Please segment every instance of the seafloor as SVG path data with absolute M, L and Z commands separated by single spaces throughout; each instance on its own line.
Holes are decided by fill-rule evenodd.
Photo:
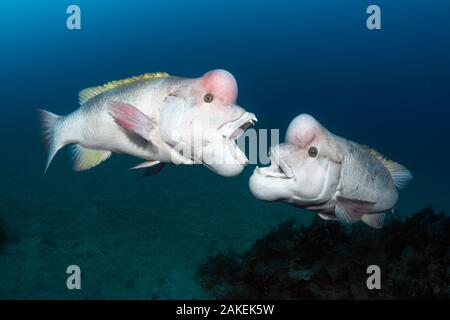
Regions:
M 75 299 L 80 298 L 167 299 L 213 298 L 218 296 L 216 291 L 204 290 L 208 274 L 199 277 L 199 269 L 212 257 L 231 248 L 236 252 L 244 252 L 274 227 L 291 218 L 295 218 L 295 225 L 310 224 L 315 215 L 281 203 L 265 203 L 252 198 L 246 183 L 252 170 L 248 169 L 238 178 L 228 179 L 217 176 L 202 167 L 181 167 L 169 166 L 156 176 L 139 179 L 139 173 L 125 170 L 135 162 L 122 157 L 114 157 L 106 164 L 87 172 L 74 172 L 70 170 L 67 157 L 63 151 L 44 178 L 36 164 L 19 171 L 3 173 L 2 178 L 6 186 L 1 194 L 0 223 L 0 298 L 48 299 L 52 298 Z M 82 290 L 71 290 L 66 289 L 66 267 L 73 264 L 79 265 L 82 272 Z M 345 245 L 339 242 L 339 247 L 344 253 Z M 37 163 L 32 158 L 24 162 Z M 337 262 L 340 252 L 335 252 Z M 332 237 L 326 241 L 333 242 Z
M 194 277 L 196 269 L 207 257 L 231 246 L 239 250 L 244 250 L 273 226 L 290 217 L 298 215 L 298 211 L 288 206 L 262 203 L 251 197 L 246 183 L 250 170 L 237 179 L 226 179 L 215 175 L 202 167 L 179 167 L 169 166 L 156 176 L 139 179 L 139 173 L 126 170 L 133 162 L 113 159 L 109 163 L 87 172 L 71 172 L 66 157 L 60 155 L 44 179 L 37 167 L 35 173 L 25 170 L 16 174 L 11 182 L 11 173 L 5 173 L 3 181 L 10 184 L 1 194 L 0 225 L 0 298 L 90 298 L 96 299 L 105 298 L 144 299 L 203 298 L 207 297 Z M 82 289 L 70 291 L 66 288 L 66 267 L 72 264 L 80 265 L 82 273 Z M 313 215 L 304 215 L 306 223 Z

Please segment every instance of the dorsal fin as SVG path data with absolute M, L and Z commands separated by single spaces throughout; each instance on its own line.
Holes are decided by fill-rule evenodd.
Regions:
M 367 152 L 375 157 L 382 162 L 385 167 L 387 168 L 390 173 L 396 187 L 400 189 L 405 187 L 412 179 L 413 177 L 410 171 L 398 163 L 388 159 L 383 155 L 377 151 L 366 146 L 361 146 L 363 150 L 367 151 Z
M 147 73 L 140 75 L 131 77 L 125 79 L 112 81 L 100 86 L 94 87 L 90 87 L 80 91 L 79 95 L 79 99 L 80 105 L 84 104 L 85 102 L 101 93 L 105 92 L 111 89 L 119 87 L 123 85 L 131 83 L 137 81 L 157 78 L 168 77 L 169 74 L 162 72 L 158 72 L 154 73 Z

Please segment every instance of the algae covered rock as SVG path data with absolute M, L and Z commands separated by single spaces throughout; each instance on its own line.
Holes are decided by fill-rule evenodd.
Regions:
M 391 218 L 383 230 L 374 230 L 360 223 L 349 227 L 336 222 L 324 221 L 317 217 L 309 227 L 296 227 L 293 220 L 286 221 L 255 242 L 248 251 L 241 253 L 230 250 L 211 257 L 198 268 L 196 277 L 204 289 L 214 298 L 227 299 L 410 299 L 448 299 L 449 293 L 448 280 L 449 276 L 450 218 L 443 213 L 436 214 L 432 208 L 428 207 L 418 212 L 409 218 Z M 369 276 L 366 272 L 369 265 L 378 265 L 381 270 L 381 290 L 367 290 L 366 281 Z

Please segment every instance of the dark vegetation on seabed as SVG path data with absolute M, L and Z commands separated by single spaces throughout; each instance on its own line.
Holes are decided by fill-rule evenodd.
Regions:
M 450 218 L 443 213 L 436 214 L 432 207 L 428 207 L 407 218 L 390 218 L 385 228 L 381 230 L 372 229 L 360 223 L 348 228 L 337 222 L 324 221 L 317 216 L 309 227 L 295 226 L 293 220 L 286 221 L 255 242 L 251 249 L 243 253 L 237 253 L 232 250 L 213 256 L 198 268 L 196 277 L 203 287 L 212 297 L 222 299 L 412 299 L 449 299 L 449 269 Z M 373 264 L 381 267 L 381 290 L 367 290 L 366 281 L 369 276 L 366 272 L 367 267 Z
M 1 252 L 7 240 L 6 232 L 5 229 L 5 224 L 2 218 L 0 216 L 0 252 Z

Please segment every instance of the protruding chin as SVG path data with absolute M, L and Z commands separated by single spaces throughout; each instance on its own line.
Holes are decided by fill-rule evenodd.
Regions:
M 217 174 L 224 177 L 233 177 L 238 175 L 243 171 L 244 167 L 243 165 L 236 163 L 234 164 L 213 165 L 212 166 L 208 165 L 206 166 L 210 169 Z
M 214 172 L 222 176 L 227 177 L 231 177 L 239 175 L 241 173 L 248 162 L 244 155 L 240 162 L 233 154 L 236 150 L 230 147 L 231 142 L 226 139 L 219 137 L 219 138 L 205 146 L 202 151 L 202 160 L 205 166 L 212 170 Z
M 250 176 L 249 182 L 249 186 L 250 190 L 254 197 L 260 200 L 267 201 L 285 201 L 289 199 L 289 193 L 285 181 L 281 179 L 273 177 L 267 177 L 262 175 L 256 172 L 257 168 L 251 177 Z

